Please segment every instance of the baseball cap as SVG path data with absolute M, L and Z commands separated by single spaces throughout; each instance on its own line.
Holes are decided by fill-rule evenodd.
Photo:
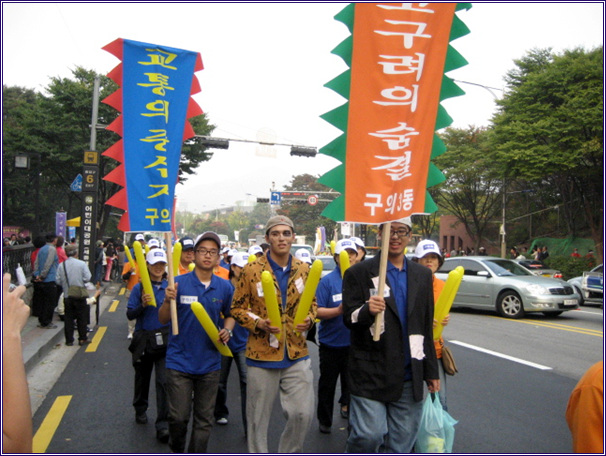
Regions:
M 242 252 L 236 251 L 232 258 L 231 263 L 232 264 L 240 267 L 244 267 L 248 262 L 248 260 L 250 255 L 246 252 Z
M 225 247 L 221 250 L 221 254 L 224 254 L 229 252 L 230 248 L 229 247 Z
M 191 249 L 192 251 L 194 248 L 194 241 L 189 237 L 184 237 L 179 241 L 182 247 L 182 251 L 189 250 Z
M 204 240 L 210 240 L 214 241 L 217 245 L 218 248 L 221 249 L 221 241 L 219 237 L 216 233 L 211 231 L 208 231 L 203 233 L 197 237 L 194 243 L 194 248 L 197 247 L 200 242 Z
M 258 253 L 263 253 L 263 251 L 261 247 L 257 245 L 254 245 L 249 248 L 248 253 L 250 255 L 255 255 Z
M 301 261 L 311 264 L 312 263 L 311 256 L 308 250 L 304 248 L 300 248 L 302 249 L 298 249 L 295 253 L 295 257 Z
M 135 238 L 136 241 L 145 241 L 145 238 L 143 234 L 140 233 L 136 235 Z
M 412 224 L 411 217 L 406 217 L 393 221 L 396 222 L 401 223 L 406 225 L 411 228 L 412 228 Z
M 266 232 L 266 233 L 272 228 L 278 225 L 285 225 L 289 226 L 294 232 L 294 225 L 291 219 L 285 216 L 281 215 L 277 215 L 272 217 L 268 220 L 268 221 L 265 228 Z
M 336 243 L 335 250 L 335 254 L 338 255 L 344 250 L 348 249 L 353 251 L 357 254 L 357 248 L 355 243 L 349 239 L 341 239 Z
M 147 243 L 148 247 L 151 249 L 156 248 L 160 248 L 160 243 L 157 239 L 151 238 Z
M 434 241 L 430 240 L 424 240 L 419 243 L 415 249 L 414 257 L 418 258 L 422 258 L 426 255 L 430 253 L 437 254 L 441 259 L 442 255 L 438 246 Z
M 155 264 L 159 262 L 162 262 L 167 263 L 167 258 L 166 254 L 162 249 L 156 248 L 149 251 L 146 257 L 146 261 L 150 264 Z
M 364 242 L 361 238 L 357 237 L 351 237 L 348 239 L 352 241 L 355 243 L 356 247 L 360 247 L 361 248 L 366 252 L 366 250 Z
M 228 252 L 228 257 L 233 257 L 238 251 L 239 250 L 233 249 L 229 249 Z

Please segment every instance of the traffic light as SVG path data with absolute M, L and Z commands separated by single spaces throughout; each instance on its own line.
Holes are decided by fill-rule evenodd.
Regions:
M 269 198 L 257 198 L 257 203 L 269 203 Z
M 317 149 L 314 147 L 296 146 L 292 146 L 291 149 L 290 156 L 294 156 L 315 157 L 317 153 Z
M 229 140 L 221 138 L 214 138 L 206 136 L 201 136 L 201 144 L 208 148 L 219 149 L 229 149 Z

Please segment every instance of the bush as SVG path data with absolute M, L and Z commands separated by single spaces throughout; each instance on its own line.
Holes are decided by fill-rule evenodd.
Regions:
M 568 280 L 575 277 L 582 276 L 583 272 L 588 271 L 595 266 L 595 261 L 584 257 L 579 258 L 559 256 L 549 256 L 543 263 L 550 268 L 560 270 L 563 276 L 563 280 Z

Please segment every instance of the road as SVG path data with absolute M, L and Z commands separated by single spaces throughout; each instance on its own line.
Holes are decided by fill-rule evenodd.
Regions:
M 444 334 L 457 362 L 459 373 L 448 379 L 448 396 L 449 412 L 457 421 L 454 453 L 570 453 L 571 440 L 564 416 L 569 394 L 586 369 L 603 356 L 603 310 L 587 307 L 553 318 L 539 316 L 516 320 L 507 320 L 490 313 L 458 310 L 452 314 L 451 322 Z M 34 416 L 35 446 L 38 451 L 50 453 L 135 453 L 155 454 L 168 452 L 168 447 L 156 441 L 153 420 L 147 425 L 136 425 L 132 406 L 133 372 L 127 347 L 124 297 L 120 297 L 102 314 L 100 326 L 90 347 L 78 349 L 41 402 Z M 237 373 L 234 369 L 229 382 L 228 402 L 231 412 L 229 425 L 215 427 L 211 436 L 209 453 L 247 453 L 240 417 Z M 336 407 L 332 434 L 320 434 L 315 418 L 303 450 L 307 453 L 343 453 L 346 437 L 346 422 L 339 416 Z M 283 419 L 276 403 L 270 426 L 270 451 L 276 452 Z M 312 343 L 311 354 L 316 383 L 318 376 L 318 350 Z M 153 405 L 148 414 L 154 417 Z

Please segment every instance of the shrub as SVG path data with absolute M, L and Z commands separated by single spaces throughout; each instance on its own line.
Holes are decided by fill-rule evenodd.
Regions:
M 574 277 L 581 276 L 584 271 L 588 271 L 595 266 L 595 261 L 584 257 L 579 258 L 559 256 L 549 256 L 543 263 L 550 268 L 560 270 L 563 276 L 563 280 L 568 280 Z

